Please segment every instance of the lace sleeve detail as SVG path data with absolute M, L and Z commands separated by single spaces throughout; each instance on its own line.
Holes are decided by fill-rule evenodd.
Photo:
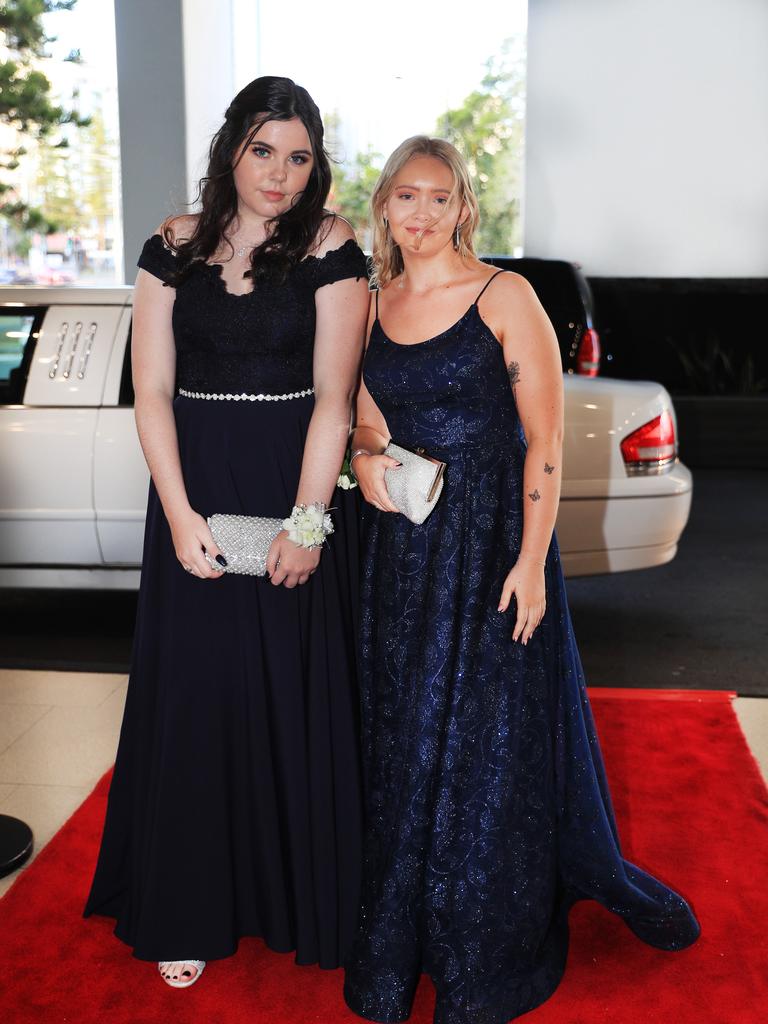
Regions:
M 137 263 L 138 267 L 146 271 L 167 284 L 169 276 L 177 270 L 177 258 L 171 249 L 167 247 L 161 235 L 155 233 L 145 243 Z
M 330 251 L 320 258 L 314 257 L 309 257 L 313 264 L 312 268 L 315 289 L 342 280 L 352 278 L 359 279 L 368 277 L 368 270 L 366 257 L 354 239 L 350 238 L 338 248 Z

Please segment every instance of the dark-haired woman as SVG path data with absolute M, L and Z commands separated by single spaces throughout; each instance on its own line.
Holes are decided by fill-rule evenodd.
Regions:
M 176 988 L 196 982 L 206 961 L 233 955 L 241 935 L 261 936 L 274 951 L 294 951 L 298 964 L 340 965 L 354 930 L 358 902 L 360 810 L 353 617 L 355 609 L 355 507 L 336 485 L 347 439 L 367 307 L 366 264 L 349 226 L 323 209 L 331 181 L 319 111 L 307 92 L 284 77 L 256 79 L 235 97 L 212 144 L 199 215 L 172 219 L 147 241 L 140 257 L 134 300 L 133 355 L 137 427 L 151 475 L 137 624 L 126 707 L 98 865 L 85 912 L 116 917 L 116 933 L 140 959 L 159 961 L 162 978 Z M 206 521 L 215 512 L 292 519 L 269 548 L 266 577 L 230 574 L 211 567 L 226 564 Z M 318 519 L 310 538 L 295 527 L 305 513 Z M 332 506 L 333 532 L 326 537 L 325 509 Z

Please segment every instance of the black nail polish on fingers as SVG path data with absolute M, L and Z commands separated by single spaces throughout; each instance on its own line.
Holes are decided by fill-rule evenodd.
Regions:
M 225 558 L 222 554 L 221 555 L 220 553 L 216 555 L 216 561 L 221 565 L 226 567 L 227 566 L 227 562 Z

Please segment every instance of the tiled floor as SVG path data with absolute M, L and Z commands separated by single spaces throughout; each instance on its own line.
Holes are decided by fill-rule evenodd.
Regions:
M 0 670 L 0 812 L 21 818 L 32 828 L 35 838 L 35 853 L 39 851 L 83 801 L 114 760 L 128 678 L 122 675 Z M 8 889 L 16 877 L 15 873 L 0 880 L 0 896 Z
M 127 683 L 124 675 L 0 670 L 0 812 L 21 818 L 29 824 L 34 834 L 37 853 L 87 796 L 114 759 Z M 751 748 L 768 781 L 768 699 L 737 698 L 734 706 Z M 6 892 L 15 879 L 16 873 L 0 880 L 0 896 Z

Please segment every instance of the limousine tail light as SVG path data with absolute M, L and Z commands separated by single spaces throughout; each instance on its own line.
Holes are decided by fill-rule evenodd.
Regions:
M 677 446 L 674 421 L 669 411 L 665 409 L 661 414 L 637 429 L 623 439 L 620 446 L 627 474 L 647 474 L 664 472 L 675 463 L 677 455 Z
M 580 341 L 577 356 L 577 374 L 595 377 L 599 374 L 601 352 L 599 334 L 592 328 L 586 328 Z

